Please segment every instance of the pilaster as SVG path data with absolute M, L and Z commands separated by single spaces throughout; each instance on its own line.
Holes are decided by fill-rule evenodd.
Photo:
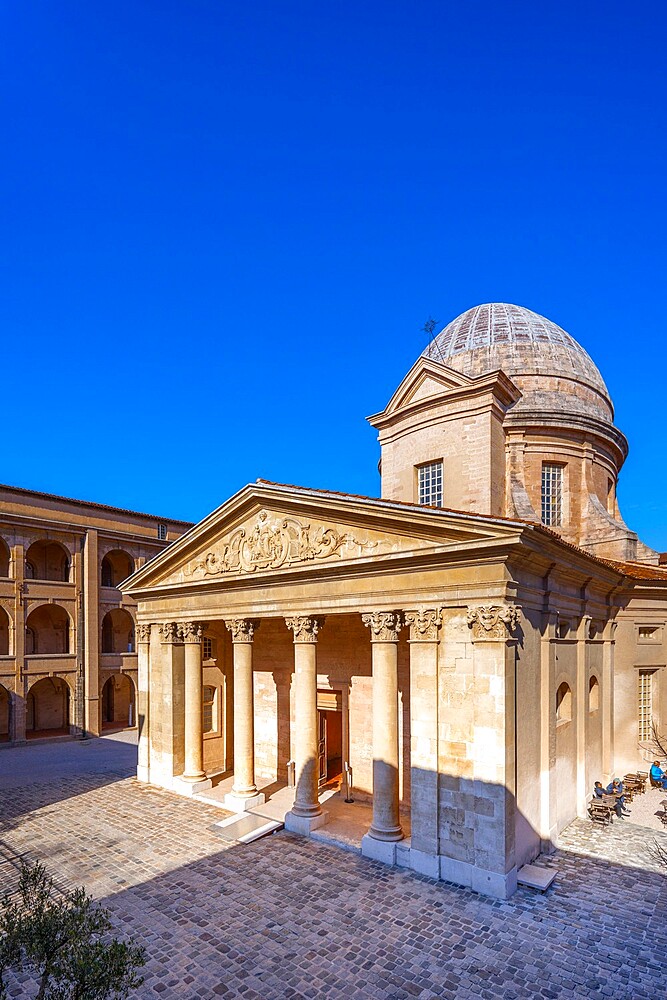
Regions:
M 421 608 L 404 612 L 405 623 L 409 628 L 410 678 L 411 788 L 411 866 L 416 867 L 414 862 L 420 860 L 422 868 L 429 867 L 438 876 L 437 856 L 439 851 L 438 814 L 439 799 L 438 773 L 438 655 L 442 614 L 439 608 Z
M 150 654 L 151 624 L 145 623 L 139 623 L 136 627 L 137 661 L 138 670 L 137 693 L 138 762 L 137 767 L 137 777 L 139 781 L 150 782 L 150 690 L 151 686 L 150 675 Z
M 99 700 L 99 670 L 100 636 L 99 598 L 100 572 L 98 534 L 95 529 L 88 529 L 86 533 L 83 554 L 83 571 L 81 575 L 81 592 L 83 604 L 84 633 L 83 638 L 85 725 L 86 731 L 93 735 L 99 735 L 101 730 L 101 716 Z

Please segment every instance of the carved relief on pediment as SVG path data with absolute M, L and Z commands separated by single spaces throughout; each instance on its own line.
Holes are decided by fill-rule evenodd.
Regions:
M 276 517 L 263 510 L 258 515 L 255 523 L 238 529 L 222 539 L 208 551 L 191 560 L 183 569 L 184 577 L 197 579 L 219 576 L 228 573 L 239 574 L 289 567 L 296 564 L 325 560 L 335 556 L 341 559 L 359 557 L 377 550 L 380 545 L 380 540 L 364 540 L 334 527 L 312 526 L 293 517 Z

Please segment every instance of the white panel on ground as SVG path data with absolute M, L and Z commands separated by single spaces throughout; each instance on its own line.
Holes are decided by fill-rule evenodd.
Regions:
M 240 813 L 214 824 L 224 838 L 241 843 L 250 843 L 266 835 L 283 828 L 283 823 L 248 813 Z
M 534 865 L 529 864 L 524 866 L 517 872 L 517 883 L 521 885 L 539 890 L 543 892 L 549 887 L 556 877 L 557 872 L 553 870 Z

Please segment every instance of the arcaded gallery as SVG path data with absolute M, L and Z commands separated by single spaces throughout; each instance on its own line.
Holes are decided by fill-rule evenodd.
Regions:
M 584 811 L 594 782 L 639 766 L 651 723 L 667 717 L 665 630 L 667 619 L 667 568 L 623 521 L 616 499 L 617 477 L 628 452 L 600 371 L 579 344 L 557 325 L 524 308 L 498 303 L 471 308 L 443 329 L 413 366 L 382 412 L 368 418 L 378 432 L 381 454 L 381 499 L 267 483 L 250 484 L 120 583 L 123 600 L 136 607 L 138 778 L 186 794 L 208 794 L 224 784 L 228 809 L 262 814 L 277 796 L 291 796 L 283 818 L 287 829 L 313 837 L 360 815 L 369 816 L 358 845 L 364 855 L 505 897 L 514 892 L 518 869 L 556 841 L 559 831 Z M 354 804 L 330 792 L 353 773 Z M 67 629 L 53 619 L 48 641 L 67 642 Z

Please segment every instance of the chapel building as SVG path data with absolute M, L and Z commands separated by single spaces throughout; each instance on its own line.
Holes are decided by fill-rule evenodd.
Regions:
M 497 303 L 472 308 L 447 326 L 417 360 L 382 412 L 369 418 L 379 435 L 382 485 L 379 499 L 259 481 L 247 486 L 121 582 L 122 604 L 134 608 L 140 779 L 184 794 L 207 793 L 213 784 L 229 783 L 225 804 L 235 812 L 258 811 L 294 771 L 295 788 L 284 825 L 298 834 L 325 833 L 328 817 L 324 791 L 351 767 L 356 800 L 372 804 L 371 818 L 359 846 L 364 855 L 506 898 L 515 890 L 518 869 L 557 841 L 559 832 L 586 809 L 593 783 L 640 767 L 652 724 L 667 718 L 666 654 L 667 568 L 623 521 L 616 499 L 617 477 L 628 452 L 604 380 L 585 350 L 561 328 L 525 308 Z

